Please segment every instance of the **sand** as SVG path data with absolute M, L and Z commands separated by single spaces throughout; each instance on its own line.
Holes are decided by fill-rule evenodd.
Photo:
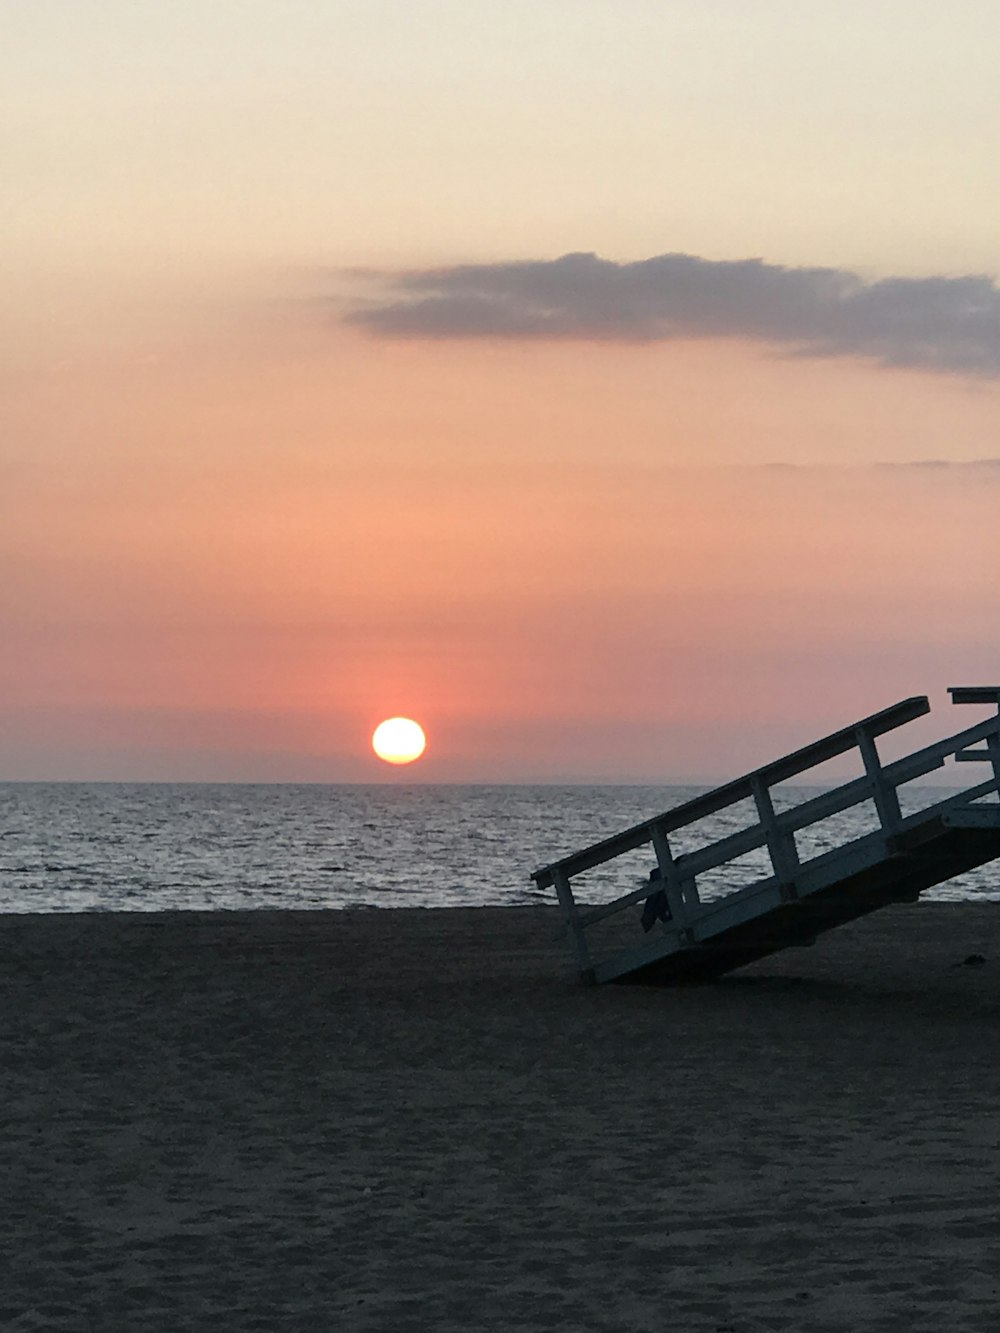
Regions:
M 55 916 L 0 918 L 4 1118 L 0 1328 L 131 1330 L 606 1330 L 996 1331 L 1000 1326 L 1000 904 L 920 904 L 886 911 L 706 987 L 665 990 L 579 987 L 548 909 Z

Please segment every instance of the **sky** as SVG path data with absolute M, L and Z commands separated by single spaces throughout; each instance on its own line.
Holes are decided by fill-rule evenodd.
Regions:
M 948 715 L 947 685 L 1000 683 L 996 635 L 1000 546 L 1000 83 L 1000 6 L 986 0 L 485 0 L 0 0 L 0 222 L 7 294 L 0 315 L 0 780 L 707 781 L 729 777 L 914 693 L 931 696 L 934 723 L 908 726 L 901 748 L 976 720 Z M 427 754 L 412 769 L 389 769 L 370 753 L 374 725 L 393 714 L 417 718 L 428 734 Z

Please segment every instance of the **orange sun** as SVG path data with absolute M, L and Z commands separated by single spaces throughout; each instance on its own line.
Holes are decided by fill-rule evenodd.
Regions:
M 381 722 L 373 734 L 371 744 L 376 755 L 381 759 L 391 764 L 400 765 L 411 763 L 422 755 L 426 746 L 426 736 L 419 724 L 410 719 L 402 717 L 394 717 Z

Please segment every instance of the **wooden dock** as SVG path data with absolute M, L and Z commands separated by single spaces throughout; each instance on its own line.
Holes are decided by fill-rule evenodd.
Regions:
M 533 872 L 537 887 L 555 889 L 581 976 L 587 982 L 668 983 L 708 979 L 787 947 L 812 944 L 818 934 L 894 902 L 915 900 L 925 889 L 1000 857 L 1000 687 L 955 687 L 949 691 L 955 704 L 988 705 L 995 711 L 987 719 L 891 763 L 881 763 L 877 738 L 931 711 L 927 697 L 911 697 L 746 775 Z M 600 866 L 649 846 L 655 856 L 655 870 L 635 888 L 600 906 L 580 904 L 573 881 Z M 987 765 L 990 777 L 958 791 L 943 789 L 941 799 L 905 816 L 900 807 L 900 789 L 940 769 L 970 762 Z M 857 749 L 864 775 L 781 808 L 776 789 L 791 782 L 808 782 L 817 765 Z M 865 802 L 874 813 L 873 828 L 862 836 L 838 841 L 816 854 L 802 854 L 807 831 Z M 678 852 L 675 843 L 701 821 L 749 802 L 750 822 L 731 834 Z M 750 852 L 761 857 L 763 875 L 708 897 L 698 883 L 708 875 L 717 880 Z M 644 935 L 639 916 L 645 904 L 658 909 L 650 931 Z M 603 935 L 605 948 L 596 947 L 594 935 Z

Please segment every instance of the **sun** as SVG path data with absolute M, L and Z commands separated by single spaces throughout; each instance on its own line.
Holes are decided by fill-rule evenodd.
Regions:
M 426 746 L 426 735 L 418 723 L 410 719 L 402 717 L 392 717 L 377 725 L 372 737 L 372 748 L 379 758 L 391 764 L 400 765 L 411 763 L 422 755 Z

